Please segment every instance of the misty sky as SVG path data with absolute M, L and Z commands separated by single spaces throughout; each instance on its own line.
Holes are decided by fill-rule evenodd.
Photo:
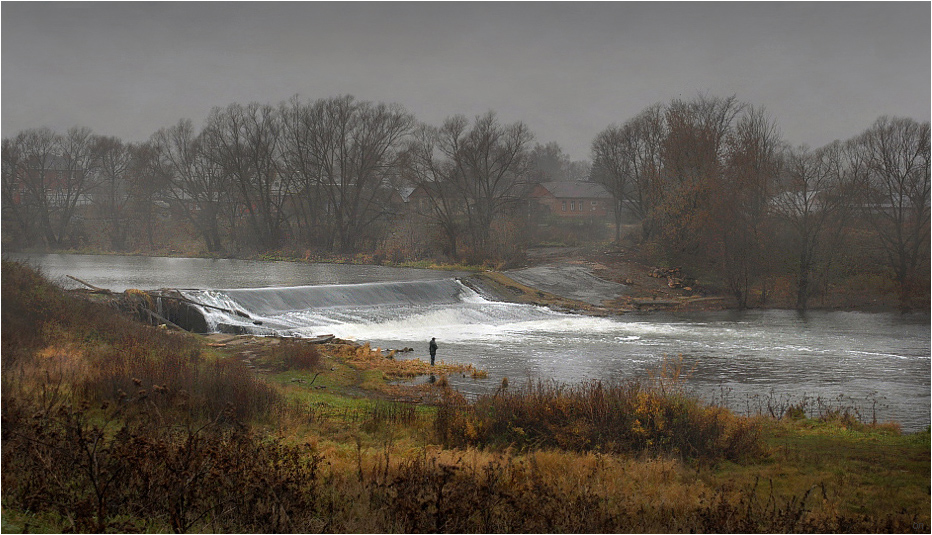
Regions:
M 162 3 L 122 2 L 87 3 L 7 2 L 2 2 L 2 135 L 8 138 L 23 129 L 46 126 L 61 132 L 74 125 L 137 142 L 184 117 L 201 126 L 212 107 L 254 101 L 276 104 L 296 94 L 305 100 L 351 94 L 362 100 L 400 103 L 424 122 L 439 125 L 445 117 L 460 113 L 471 117 L 494 109 L 503 122 L 525 121 L 541 144 L 556 140 L 573 159 L 586 159 L 593 136 L 611 123 L 623 123 L 651 104 L 699 95 L 730 96 L 769 110 L 788 142 L 815 147 L 861 133 L 880 115 L 899 115 L 927 122 L 930 117 L 930 3 L 670 3 L 535 3 L 366 3 L 268 2 Z

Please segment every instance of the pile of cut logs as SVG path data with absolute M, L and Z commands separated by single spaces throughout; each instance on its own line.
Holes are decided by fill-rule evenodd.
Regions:
M 681 268 L 678 267 L 670 268 L 655 267 L 650 271 L 649 276 L 655 278 L 666 278 L 668 287 L 673 289 L 682 288 L 688 291 L 693 290 L 687 284 L 687 280 L 682 277 Z

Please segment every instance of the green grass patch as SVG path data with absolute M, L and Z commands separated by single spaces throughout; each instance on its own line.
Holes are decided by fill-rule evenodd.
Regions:
M 761 498 L 797 496 L 809 489 L 818 487 L 839 514 L 878 517 L 904 515 L 928 526 L 930 515 L 929 491 L 930 485 L 930 436 L 928 431 L 912 434 L 903 434 L 887 426 L 852 429 L 837 422 L 821 422 L 810 420 L 764 420 L 762 437 L 768 451 L 767 456 L 751 464 L 726 463 L 702 476 L 711 485 L 756 486 Z

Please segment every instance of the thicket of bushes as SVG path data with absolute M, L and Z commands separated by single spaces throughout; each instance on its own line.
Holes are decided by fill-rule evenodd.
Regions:
M 762 451 L 759 424 L 752 419 L 741 417 L 722 407 L 710 406 L 690 395 L 675 381 L 632 381 L 625 382 L 592 381 L 573 386 L 547 382 L 530 383 L 521 388 L 500 388 L 495 394 L 481 396 L 471 404 L 452 396 L 445 398 L 438 411 L 434 426 L 439 440 L 447 447 L 477 446 L 514 447 L 521 449 L 556 448 L 573 451 L 597 451 L 609 453 L 641 453 L 671 455 L 712 461 L 721 459 L 738 460 L 759 455 Z
M 297 340 L 293 340 L 283 339 L 272 348 L 269 360 L 283 369 L 311 370 L 319 367 L 321 362 L 320 353 L 316 346 L 307 344 Z

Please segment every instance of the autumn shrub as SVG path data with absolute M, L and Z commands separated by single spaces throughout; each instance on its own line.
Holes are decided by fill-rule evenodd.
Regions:
M 47 530 L 61 532 L 240 532 L 265 533 L 370 532 L 498 533 L 513 532 L 555 533 L 588 532 L 904 532 L 926 518 L 905 510 L 864 513 L 847 512 L 836 505 L 835 490 L 826 482 L 777 492 L 773 483 L 709 485 L 675 460 L 649 457 L 647 461 L 598 453 L 575 454 L 553 450 L 538 450 L 522 455 L 461 450 L 420 449 L 393 456 L 388 445 L 384 451 L 357 451 L 354 464 L 336 449 L 324 454 L 312 446 L 258 433 L 229 410 L 211 421 L 196 423 L 163 419 L 156 410 L 131 410 L 149 406 L 150 399 L 136 395 L 117 405 L 70 404 L 63 397 L 43 408 L 37 398 L 4 399 L 2 435 L 3 506 L 5 515 L 27 511 L 31 518 L 45 518 Z M 372 418 L 406 420 L 408 412 L 399 405 L 373 405 Z
M 27 510 L 53 512 L 64 521 L 69 532 L 164 531 L 166 527 L 177 533 L 197 531 L 274 533 L 302 531 L 315 509 L 319 457 L 306 446 L 291 446 L 257 437 L 243 424 L 232 425 L 232 412 L 203 425 L 183 425 L 125 420 L 120 407 L 95 409 L 87 405 L 61 404 L 56 410 L 39 417 L 15 418 L 4 405 L 3 469 L 4 473 L 4 505 Z M 141 405 L 146 401 L 138 398 L 126 403 Z
M 759 455 L 762 450 L 759 426 L 754 420 L 739 416 L 722 407 L 708 405 L 679 389 L 665 390 L 662 384 L 643 381 L 611 382 L 592 381 L 573 386 L 549 382 L 530 383 L 519 389 L 500 388 L 495 394 L 481 396 L 472 402 L 442 402 L 438 410 L 434 428 L 439 441 L 448 446 L 517 447 L 524 450 L 549 447 L 576 451 L 631 452 L 661 453 L 706 460 L 730 459 L 735 460 Z
M 816 485 L 800 493 L 784 497 L 759 489 L 757 484 L 748 487 L 703 489 L 685 499 L 671 500 L 661 491 L 657 501 L 645 498 L 633 488 L 622 490 L 602 477 L 606 467 L 580 468 L 563 467 L 563 476 L 542 465 L 539 454 L 522 457 L 507 456 L 478 463 L 427 455 L 403 459 L 398 465 L 373 474 L 365 483 L 368 491 L 361 496 L 379 531 L 414 533 L 521 533 L 733 532 L 756 533 L 883 531 L 905 530 L 912 526 L 909 514 L 897 513 L 878 516 L 842 514 L 830 507 L 815 509 L 831 500 L 826 485 Z
M 283 339 L 277 344 L 272 347 L 270 358 L 271 364 L 285 370 L 293 369 L 302 370 L 312 370 L 318 368 L 321 362 L 320 353 L 316 345 L 299 339 Z

